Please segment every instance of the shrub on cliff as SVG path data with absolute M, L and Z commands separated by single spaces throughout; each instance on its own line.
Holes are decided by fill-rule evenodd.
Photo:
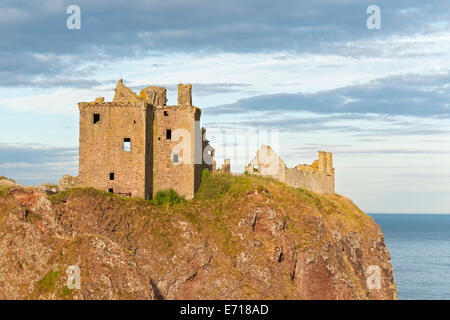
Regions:
M 164 190 L 158 191 L 154 197 L 151 201 L 153 204 L 158 205 L 168 206 L 185 202 L 186 200 L 182 197 L 173 189 L 167 189 L 169 190 Z
M 200 187 L 196 194 L 196 198 L 201 199 L 212 199 L 217 198 L 229 191 L 231 185 L 230 182 L 230 178 L 222 174 L 211 174 L 206 168 L 202 173 L 202 178 Z

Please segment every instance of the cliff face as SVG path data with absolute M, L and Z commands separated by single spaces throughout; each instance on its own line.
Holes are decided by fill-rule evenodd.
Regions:
M 357 208 L 350 200 L 338 195 L 319 195 L 306 191 L 292 188 L 273 180 L 246 176 L 214 175 L 205 178 L 195 200 L 170 206 L 157 206 L 143 200 L 122 198 L 92 189 L 72 189 L 50 197 L 36 189 L 13 186 L 0 186 L 0 299 L 17 299 L 38 298 L 47 299 L 396 299 L 396 291 L 389 254 L 384 243 L 382 232 L 372 219 Z M 81 290 L 71 290 L 66 287 L 67 276 L 66 271 L 69 265 L 77 265 L 81 270 Z M 379 289 L 368 289 L 369 266 L 377 266 L 381 272 Z

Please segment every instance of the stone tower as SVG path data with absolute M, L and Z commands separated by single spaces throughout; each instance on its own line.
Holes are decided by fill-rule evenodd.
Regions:
M 121 195 L 151 198 L 157 191 L 171 188 L 187 198 L 192 198 L 200 183 L 202 168 L 212 170 L 212 165 L 206 164 L 202 156 L 204 150 L 211 147 L 203 141 L 202 130 L 199 125 L 201 110 L 192 105 L 191 85 L 179 85 L 178 105 L 167 106 L 166 88 L 151 86 L 142 89 L 139 95 L 124 85 L 120 79 L 116 87 L 113 102 L 104 102 L 104 98 L 98 98 L 93 102 L 79 102 L 80 118 L 79 180 L 80 186 L 90 186 Z

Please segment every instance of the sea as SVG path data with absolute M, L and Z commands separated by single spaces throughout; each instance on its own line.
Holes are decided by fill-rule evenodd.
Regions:
M 398 298 L 402 300 L 415 300 L 419 299 L 432 300 L 450 300 L 450 215 L 430 214 L 369 214 L 381 228 L 385 238 L 386 245 L 391 255 L 391 260 L 394 270 L 394 278 L 398 291 Z

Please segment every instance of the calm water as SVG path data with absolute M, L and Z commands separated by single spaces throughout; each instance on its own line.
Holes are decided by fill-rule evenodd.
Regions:
M 382 229 L 387 247 L 391 255 L 391 259 L 394 269 L 394 277 L 398 291 L 399 299 L 450 299 L 450 215 L 410 214 L 370 214 Z

